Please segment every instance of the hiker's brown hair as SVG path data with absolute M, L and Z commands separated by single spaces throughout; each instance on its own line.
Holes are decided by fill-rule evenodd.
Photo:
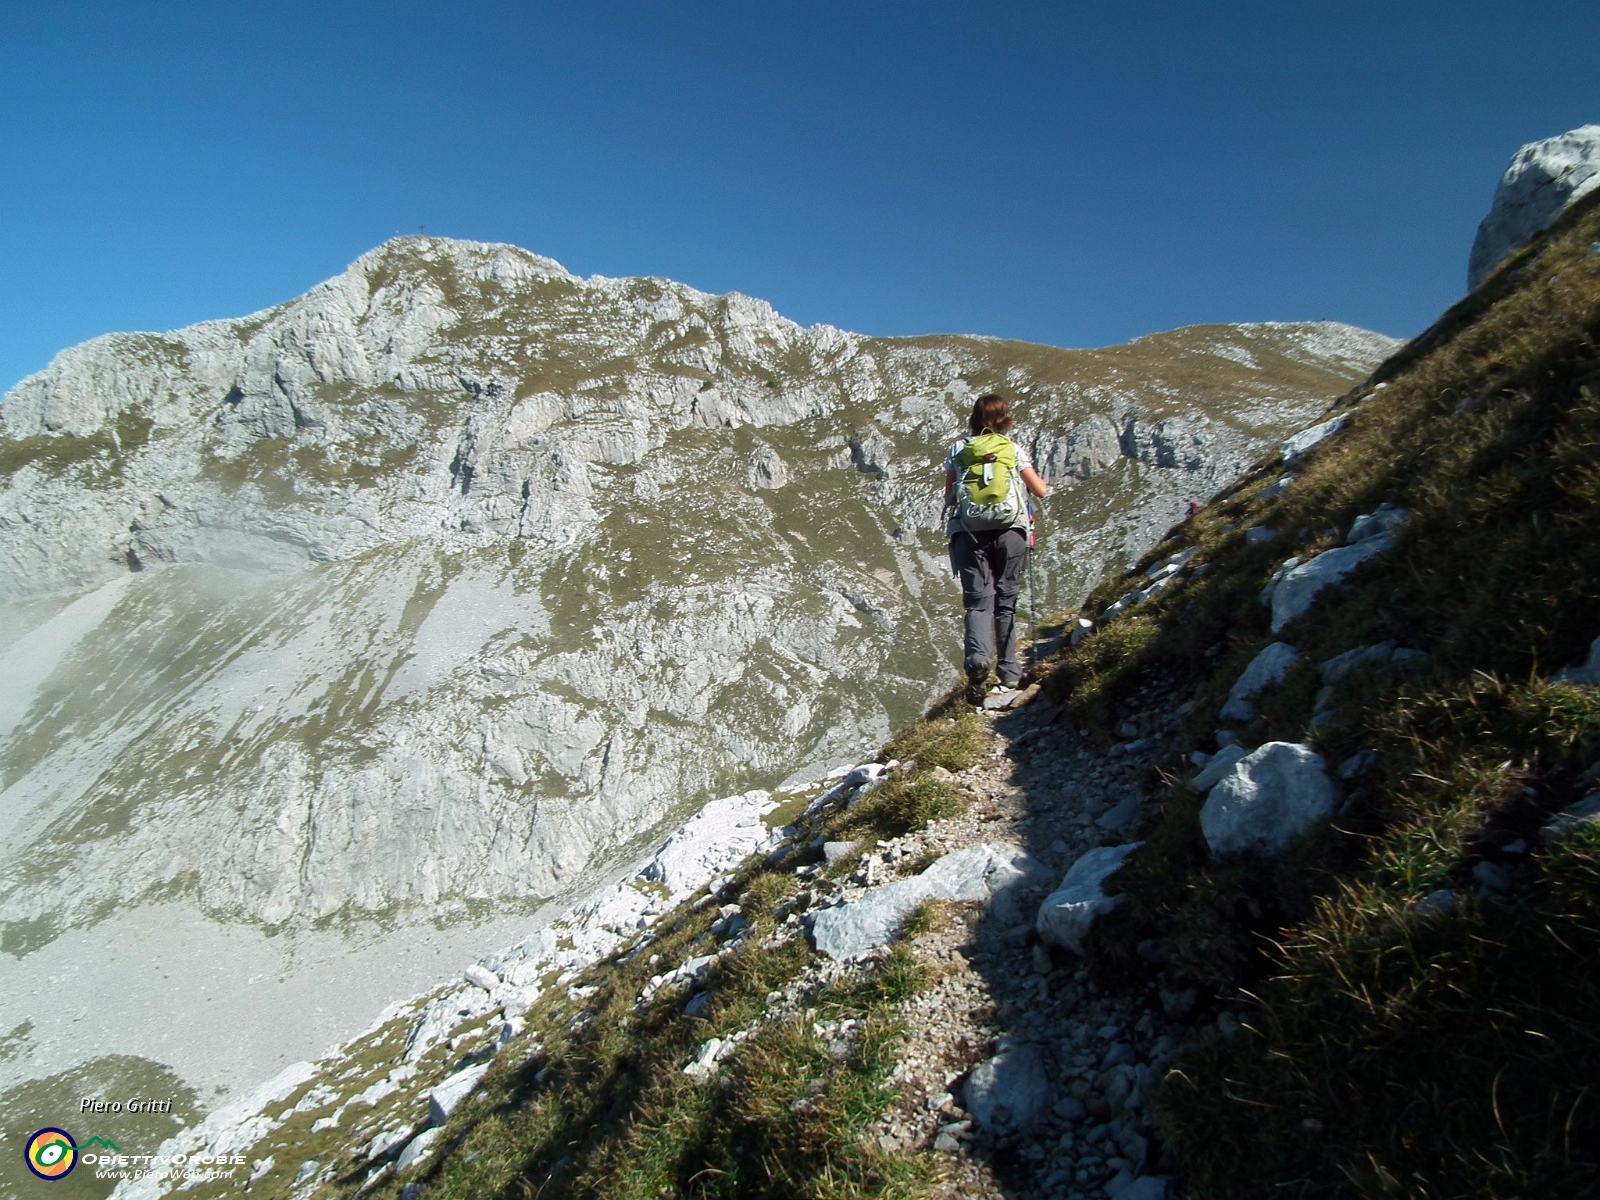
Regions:
M 997 434 L 1004 434 L 1010 429 L 1013 423 L 1009 415 L 1009 406 L 1005 398 L 997 394 L 986 394 L 978 398 L 975 402 L 968 422 L 971 435 L 977 437 L 986 431 Z

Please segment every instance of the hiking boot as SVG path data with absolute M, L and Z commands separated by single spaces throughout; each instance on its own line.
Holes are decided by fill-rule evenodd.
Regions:
M 982 672 L 968 671 L 965 698 L 968 703 L 975 706 L 981 705 L 987 692 L 988 678 L 988 670 L 986 667 Z

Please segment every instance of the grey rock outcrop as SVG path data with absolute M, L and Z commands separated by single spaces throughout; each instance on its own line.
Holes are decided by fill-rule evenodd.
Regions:
M 422 1131 L 409 1141 L 399 1155 L 395 1165 L 396 1172 L 404 1172 L 414 1165 L 424 1160 L 432 1153 L 433 1147 L 443 1132 L 442 1128 L 435 1126 Z
M 1480 225 L 1469 259 L 1468 290 L 1474 289 L 1508 255 L 1548 228 L 1568 205 L 1600 186 L 1600 125 L 1585 125 L 1561 135 L 1524 145 L 1514 155 L 1495 192 L 1490 211 Z
M 1049 870 L 1020 847 L 1011 845 L 981 844 L 946 854 L 919 874 L 874 888 L 852 901 L 816 912 L 810 930 L 816 950 L 838 960 L 851 959 L 893 939 L 906 918 L 926 900 L 978 901 L 995 910 L 1002 919 L 1016 916 L 1019 894 L 1043 883 Z
M 1386 503 L 1373 513 L 1360 515 L 1353 522 L 1344 546 L 1331 549 L 1306 562 L 1291 558 L 1274 576 L 1263 596 L 1272 608 L 1271 630 L 1275 633 L 1307 610 L 1324 589 L 1343 580 L 1347 575 L 1369 559 L 1388 550 L 1411 519 L 1411 511 Z
M 1210 791 L 1200 813 L 1201 830 L 1214 856 L 1256 850 L 1273 854 L 1332 815 L 1338 803 L 1338 792 L 1327 776 L 1323 756 L 1299 743 L 1269 742 L 1238 761 Z
M 1078 858 L 1064 876 L 1058 888 L 1043 901 L 1037 913 L 1036 927 L 1040 937 L 1045 942 L 1079 954 L 1083 953 L 1084 939 L 1097 919 L 1115 909 L 1123 901 L 1121 896 L 1106 896 L 1102 884 L 1124 866 L 1127 858 L 1144 843 L 1136 842 L 1114 847 L 1096 847 Z

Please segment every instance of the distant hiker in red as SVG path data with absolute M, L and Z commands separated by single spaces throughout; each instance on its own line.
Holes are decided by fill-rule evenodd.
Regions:
M 1185 521 L 1189 521 L 1193 519 L 1199 509 L 1197 502 L 1188 502 L 1187 509 L 1185 516 Z
M 968 702 L 982 703 L 992 667 L 998 672 L 1000 689 L 1013 689 L 1025 672 L 1016 652 L 1015 612 L 1030 541 L 1028 493 L 1043 499 L 1050 490 L 1035 469 L 1027 450 L 1006 436 L 1013 424 L 1006 399 L 991 393 L 978 398 L 968 420 L 970 436 L 954 444 L 945 460 L 945 502 L 952 568 L 961 585 L 965 615 L 964 654 Z

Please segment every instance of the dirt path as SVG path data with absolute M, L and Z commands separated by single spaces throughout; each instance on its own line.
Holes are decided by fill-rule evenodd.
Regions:
M 915 956 L 930 968 L 934 983 L 905 1006 L 907 1052 L 897 1072 L 903 1101 L 883 1124 L 879 1140 L 887 1149 L 928 1151 L 944 1158 L 940 1196 L 1096 1198 L 1121 1195 L 1134 1178 L 1159 1171 L 1143 1094 L 1184 1027 L 1169 1018 L 1157 994 L 1113 995 L 1099 990 L 1075 955 L 1040 944 L 1032 922 L 1037 902 L 1027 904 L 1024 922 L 1007 928 L 974 904 L 947 904 L 934 927 L 908 940 Z M 1055 881 L 1088 848 L 1125 842 L 1137 824 L 1136 801 L 1119 809 L 1144 774 L 1163 722 L 1152 717 L 1125 728 L 1134 750 L 1097 748 L 1059 724 L 1060 710 L 1039 700 L 1010 711 L 983 714 L 992 743 L 983 760 L 952 778 L 971 800 L 963 814 L 875 848 L 841 890 L 845 896 L 897 875 L 897 867 L 981 842 L 1018 844 L 1051 867 Z M 1022 1129 L 985 1128 L 967 1111 L 969 1071 L 999 1054 L 1038 1058 L 1049 1086 L 1043 1113 Z M 1129 1193 L 1143 1200 L 1165 1195 L 1166 1184 L 1150 1178 Z

